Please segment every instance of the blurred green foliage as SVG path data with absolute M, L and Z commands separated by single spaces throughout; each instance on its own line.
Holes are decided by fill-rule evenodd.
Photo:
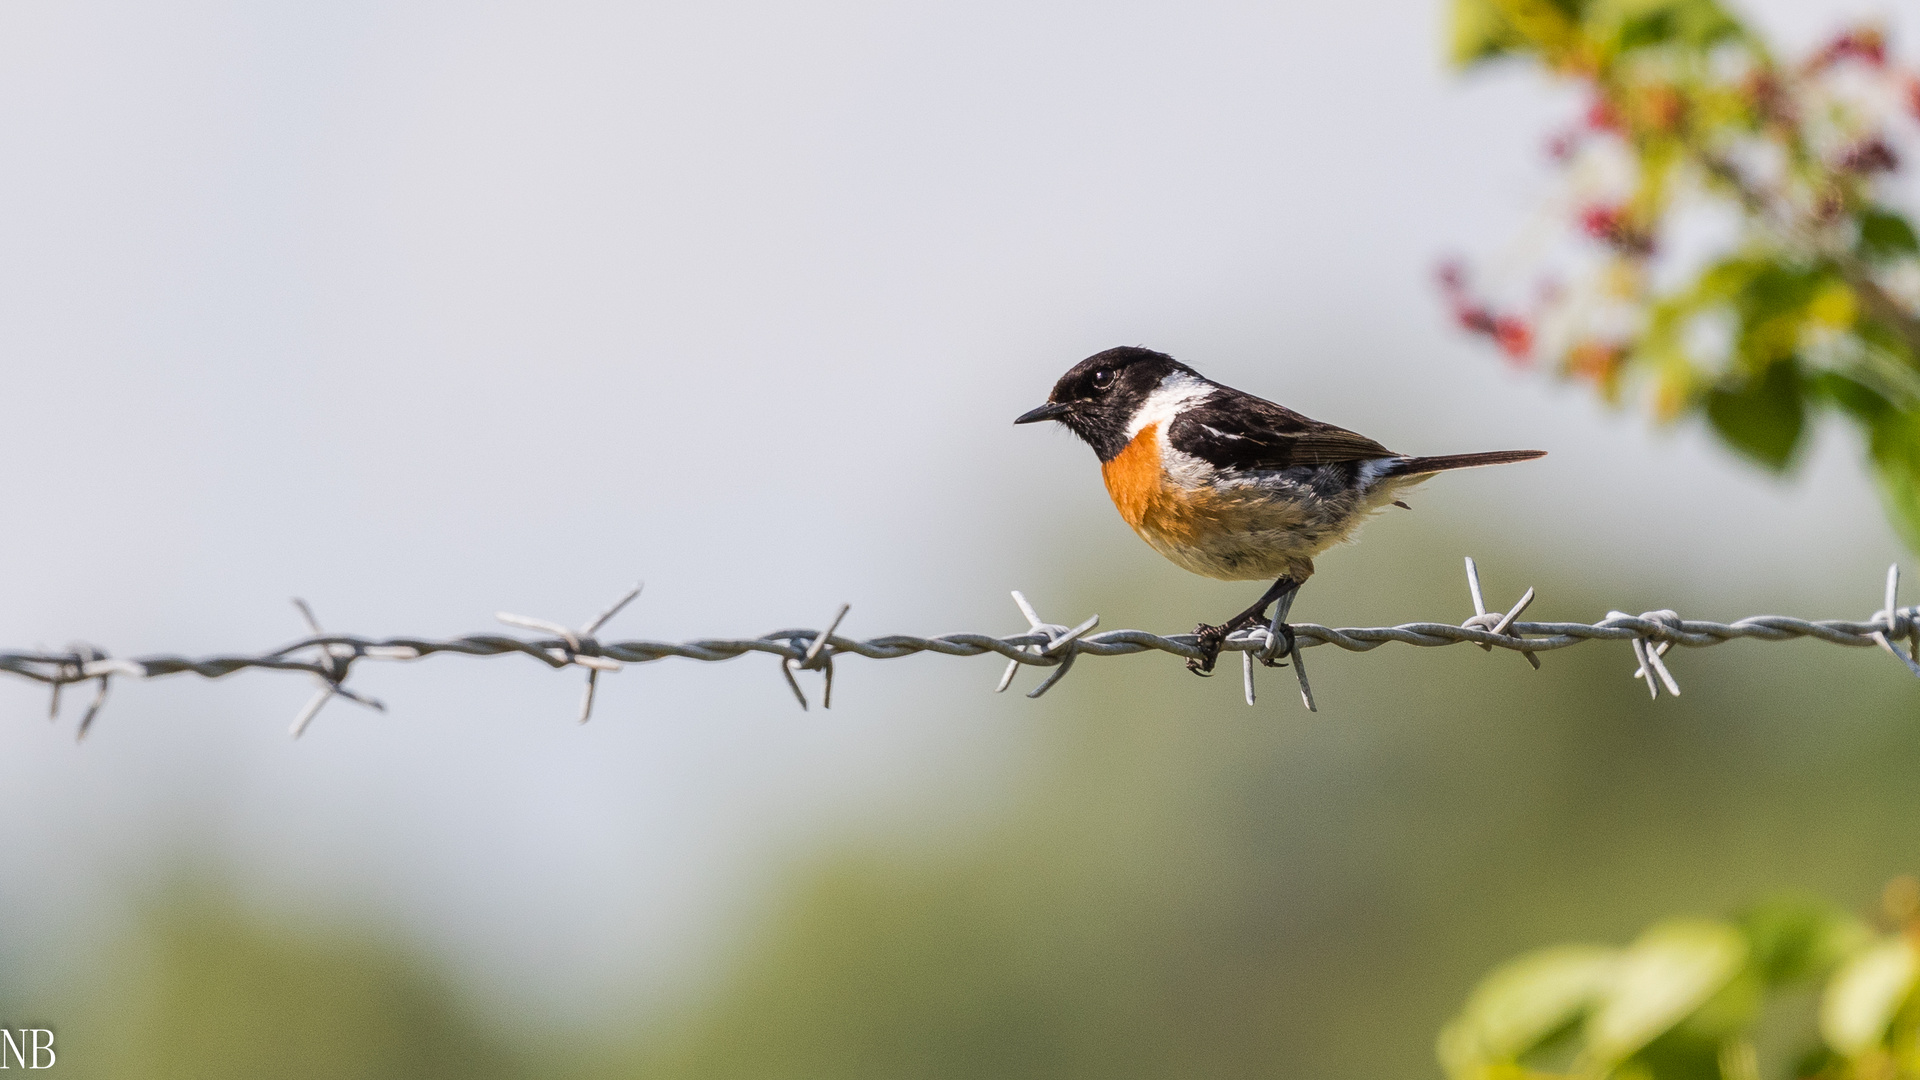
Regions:
M 1895 530 L 1920 550 L 1920 245 L 1910 220 L 1885 202 L 1886 176 L 1899 167 L 1895 130 L 1920 118 L 1920 78 L 1890 61 L 1883 36 L 1870 26 L 1840 34 L 1797 65 L 1784 62 L 1749 27 L 1714 0 L 1452 0 L 1451 54 L 1462 67 L 1518 57 L 1583 86 L 1589 104 L 1584 122 L 1552 142 L 1574 190 L 1575 227 L 1597 251 L 1572 289 L 1553 283 L 1528 315 L 1496 314 L 1453 268 L 1444 278 L 1462 325 L 1495 338 L 1517 361 L 1550 351 L 1563 375 L 1589 380 L 1610 401 L 1645 383 L 1653 412 L 1665 420 L 1697 412 L 1728 447 L 1774 471 L 1789 469 L 1804 445 L 1813 415 L 1833 410 L 1857 425 Z M 1920 925 L 1908 909 L 1894 931 L 1876 938 L 1857 920 L 1812 902 L 1772 902 L 1731 921 L 1662 921 L 1625 948 L 1563 945 L 1528 953 L 1488 975 L 1441 1037 L 1439 1053 L 1450 1075 L 1465 1080 L 1546 1076 L 1747 1080 L 1761 1075 L 1755 1034 L 1777 1018 L 1768 1003 L 1821 983 L 1818 1017 L 1805 1016 L 1792 1075 L 1836 1079 L 1920 1076 L 1920 1005 L 1914 995 Z M 1735 223 L 1725 244 L 1691 264 L 1662 267 L 1681 222 L 1717 212 Z
M 1886 201 L 1886 177 L 1899 168 L 1898 137 L 1920 120 L 1920 77 L 1890 61 L 1882 34 L 1868 26 L 1842 34 L 1796 65 L 1782 61 L 1749 27 L 1714 0 L 1452 0 L 1451 55 L 1463 67 L 1519 57 L 1584 87 L 1589 103 L 1585 121 L 1552 141 L 1573 190 L 1574 228 L 1599 255 L 1580 264 L 1573 284 L 1543 277 L 1536 311 L 1501 315 L 1469 292 L 1457 268 L 1445 277 L 1461 324 L 1493 337 L 1518 361 L 1549 351 L 1563 374 L 1590 381 L 1611 401 L 1646 383 L 1652 410 L 1664 420 L 1699 413 L 1730 448 L 1774 471 L 1793 463 L 1815 413 L 1837 411 L 1859 428 L 1894 528 L 1920 551 L 1920 246 L 1910 220 Z M 1707 257 L 1662 272 L 1662 258 L 1687 259 L 1675 234 L 1687 218 L 1735 222 L 1728 239 Z
M 1527 953 L 1487 975 L 1440 1037 L 1439 1055 L 1454 1080 L 1574 1077 L 1644 1080 L 1752 1080 L 1762 1075 L 1758 1045 L 1763 1024 L 1774 1026 L 1792 1076 L 1825 1080 L 1894 1080 L 1920 1074 L 1920 881 L 1902 876 L 1886 889 L 1888 932 L 1875 934 L 1861 919 L 1817 901 L 1795 897 L 1765 902 L 1729 921 L 1662 921 L 1626 947 L 1556 946 Z M 1812 988 L 1818 1005 L 1783 1026 L 1769 1002 Z
M 475 1016 L 448 980 L 407 948 L 361 928 L 318 928 L 260 918 L 208 887 L 195 887 L 156 898 L 134 930 L 107 957 L 80 1004 L 57 1012 L 58 1075 L 123 1080 L 301 1080 L 383 1080 L 389 1078 L 484 1080 L 531 1075 L 523 1049 Z

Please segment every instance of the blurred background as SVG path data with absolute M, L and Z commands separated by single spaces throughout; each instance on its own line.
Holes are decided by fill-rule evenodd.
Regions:
M 1545 463 L 1441 478 L 1321 566 L 1294 617 L 1338 626 L 1466 617 L 1460 556 L 1476 556 L 1496 605 L 1537 586 L 1532 618 L 1594 620 L 1609 609 L 1864 618 L 1901 550 L 1840 427 L 1783 481 L 1741 463 L 1694 425 L 1667 430 L 1510 367 L 1452 327 L 1432 267 L 1520 233 L 1551 182 L 1541 136 L 1580 102 L 1526 68 L 1450 74 L 1439 3 L 816 4 L 13 3 L 0 16 L 0 334 L 6 366 L 0 643 L 94 642 L 120 655 L 248 650 L 301 637 L 296 594 L 333 630 L 442 636 L 487 628 L 496 609 L 580 623 L 641 577 L 648 587 L 608 637 L 748 636 L 853 609 L 843 634 L 1019 631 L 1018 587 L 1051 619 L 1176 632 L 1245 604 L 1248 589 L 1188 577 L 1135 540 L 1109 507 L 1091 453 L 1065 433 L 1010 427 L 1072 362 L 1115 343 L 1164 348 L 1213 377 L 1418 454 L 1540 445 Z M 1649 705 L 1624 644 L 1521 659 L 1464 650 L 1313 651 L 1319 714 L 1304 713 L 1283 671 L 1249 710 L 1233 677 L 1199 682 L 1171 656 L 1089 661 L 1040 701 L 992 693 L 995 659 L 842 660 L 833 710 L 800 713 L 770 659 L 646 665 L 606 679 L 593 723 L 573 724 L 580 679 L 523 662 L 448 659 L 355 672 L 387 714 L 331 704 L 299 743 L 285 735 L 311 684 L 271 674 L 119 685 L 84 746 L 29 683 L 0 681 L 0 1021 L 56 1029 L 61 1070 L 79 1077 L 1010 1077 L 1438 1075 L 1432 1040 L 1480 974 L 1513 952 L 1555 940 L 1622 941 L 1657 916 L 1721 913 L 1762 893 L 1795 888 L 1862 905 L 1920 860 L 1920 689 L 1877 651 L 1744 643 L 1673 659 L 1686 696 Z M 1912 7 L 1770 0 L 1742 11 L 1796 51 L 1858 18 L 1883 17 L 1897 49 L 1920 41 Z

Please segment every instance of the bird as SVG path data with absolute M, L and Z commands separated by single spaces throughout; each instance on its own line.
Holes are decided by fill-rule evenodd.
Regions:
M 1106 489 L 1121 516 L 1150 547 L 1185 570 L 1222 581 L 1274 580 L 1256 603 L 1220 624 L 1199 623 L 1194 634 L 1201 656 L 1186 663 L 1197 675 L 1210 675 L 1227 635 L 1267 621 L 1266 610 L 1272 605 L 1285 649 L 1263 659 L 1271 665 L 1294 650 L 1296 638 L 1285 620 L 1297 591 L 1314 572 L 1314 557 L 1352 536 L 1366 519 L 1389 506 L 1408 507 L 1398 494 L 1442 471 L 1538 459 L 1545 450 L 1513 450 L 1438 456 L 1404 456 L 1361 434 L 1314 420 L 1283 406 L 1208 379 L 1166 353 L 1124 345 L 1095 354 L 1072 367 L 1058 380 L 1044 404 L 1017 417 L 1015 425 L 1055 420 L 1091 446 L 1100 461 Z

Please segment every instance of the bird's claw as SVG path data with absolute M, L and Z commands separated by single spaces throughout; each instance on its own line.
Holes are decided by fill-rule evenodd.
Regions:
M 1245 626 L 1199 624 L 1195 630 L 1196 646 L 1204 654 L 1200 657 L 1188 659 L 1186 665 L 1189 670 L 1202 677 L 1211 677 L 1227 635 Z M 1285 667 L 1284 658 L 1293 655 L 1296 649 L 1296 635 L 1290 624 L 1282 623 L 1277 627 L 1284 646 L 1271 655 L 1255 654 L 1263 665 L 1269 667 Z
M 1187 669 L 1202 677 L 1210 677 L 1228 632 L 1226 627 L 1206 624 L 1200 624 L 1195 628 L 1196 645 L 1202 652 L 1202 657 L 1188 659 L 1186 663 Z

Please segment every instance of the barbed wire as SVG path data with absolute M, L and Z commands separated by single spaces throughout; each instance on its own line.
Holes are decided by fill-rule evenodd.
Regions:
M 961 633 L 929 637 L 889 635 L 859 641 L 835 635 L 851 606 L 842 605 L 825 629 L 783 629 L 756 638 L 602 642 L 594 635 L 641 593 L 638 585 L 578 631 L 548 620 L 499 612 L 501 623 L 549 635 L 530 639 L 498 634 L 474 634 L 445 639 L 404 637 L 374 638 L 325 632 L 305 601 L 293 600 L 311 636 L 262 654 L 117 658 L 90 644 L 73 644 L 64 652 L 0 651 L 0 670 L 51 686 L 50 717 L 58 718 L 63 687 L 92 681 L 96 690 L 78 725 L 76 738 L 84 738 L 104 705 L 112 678 L 149 679 L 191 674 L 214 680 L 247 669 L 302 672 L 316 679 L 318 690 L 297 715 L 289 732 L 297 738 L 334 696 L 383 712 L 385 704 L 344 684 L 358 661 L 405 662 L 445 653 L 481 657 L 525 655 L 555 669 L 580 667 L 588 673 L 578 720 L 590 719 L 600 674 L 674 657 L 714 663 L 756 652 L 778 657 L 780 672 L 803 710 L 810 704 L 794 673 L 819 670 L 823 678 L 822 706 L 830 708 L 835 658 L 849 654 L 882 661 L 927 652 L 956 656 L 996 654 L 1009 660 L 995 692 L 1006 690 L 1022 666 L 1052 669 L 1027 696 L 1035 699 L 1063 680 L 1079 656 L 1119 656 L 1156 651 L 1191 659 L 1204 657 L 1194 634 L 1164 636 L 1133 629 L 1094 634 L 1097 614 L 1072 627 L 1045 621 L 1018 590 L 1011 595 L 1030 626 L 1027 632 L 1007 636 Z M 1230 635 L 1221 650 L 1240 653 L 1246 701 L 1255 704 L 1255 664 L 1294 668 L 1305 708 L 1317 712 L 1301 650 L 1323 645 L 1364 653 L 1392 641 L 1425 648 L 1468 643 L 1520 652 L 1537 670 L 1540 654 L 1594 640 L 1628 640 L 1637 664 L 1632 677 L 1645 680 L 1651 697 L 1681 691 L 1663 657 L 1675 646 L 1708 647 L 1739 639 L 1774 641 L 1808 638 L 1846 646 L 1883 648 L 1920 677 L 1920 606 L 1898 607 L 1899 567 L 1888 568 L 1883 607 L 1865 621 L 1815 620 L 1765 615 L 1724 623 L 1683 619 L 1671 609 L 1634 615 L 1614 610 L 1597 623 L 1517 621 L 1536 596 L 1532 587 L 1505 613 L 1487 610 L 1474 559 L 1464 560 L 1475 615 L 1460 624 L 1417 622 L 1388 627 L 1338 628 L 1294 622 L 1290 650 L 1278 622 Z

